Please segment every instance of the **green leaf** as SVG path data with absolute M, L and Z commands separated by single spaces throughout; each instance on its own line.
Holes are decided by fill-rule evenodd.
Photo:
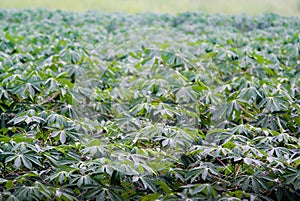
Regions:
M 22 161 L 25 167 L 31 170 L 32 168 L 32 164 L 24 155 L 22 158 Z
M 171 189 L 170 188 L 166 183 L 161 180 L 158 180 L 157 182 L 161 187 L 164 191 L 165 192 L 168 194 L 171 193 Z
M 145 201 L 153 201 L 157 200 L 160 196 L 160 194 L 150 194 L 145 196 L 140 200 Z
M 19 167 L 20 169 L 21 163 L 21 156 L 17 156 L 19 157 L 16 157 L 14 163 L 14 167 L 18 169 Z
M 9 190 L 13 187 L 14 183 L 13 185 L 13 180 L 7 180 L 6 185 L 5 183 L 5 187 L 8 191 Z
M 255 178 L 251 178 L 252 186 L 253 189 L 256 194 L 259 194 L 260 192 L 260 186 L 258 182 L 257 182 Z

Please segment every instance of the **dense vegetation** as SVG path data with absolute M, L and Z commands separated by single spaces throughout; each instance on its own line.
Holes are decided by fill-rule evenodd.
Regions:
M 184 13 L 176 15 L 152 14 L 103 14 L 94 12 L 72 13 L 59 11 L 31 10 L 14 11 L 0 10 L 0 19 L 0 200 L 184 200 L 300 200 L 300 50 L 300 19 L 295 17 L 283 17 L 272 14 L 257 17 L 213 15 L 197 13 Z

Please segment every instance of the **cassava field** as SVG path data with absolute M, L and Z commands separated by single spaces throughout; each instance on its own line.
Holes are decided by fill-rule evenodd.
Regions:
M 219 201 L 260 200 L 266 201 L 277 200 L 300 201 L 300 19 L 296 17 L 284 17 L 273 13 L 257 16 L 208 14 L 188 12 L 179 14 L 105 14 L 94 11 L 79 13 L 36 9 L 32 10 L 0 10 L 0 200 L 55 200 L 59 201 L 80 200 L 140 200 L 144 201 L 205 200 Z

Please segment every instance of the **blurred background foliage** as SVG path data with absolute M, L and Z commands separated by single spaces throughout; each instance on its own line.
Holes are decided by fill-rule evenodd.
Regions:
M 21 8 L 38 8 L 59 9 L 71 11 L 75 11 L 98 10 L 106 12 L 126 12 L 130 13 L 145 12 L 155 12 L 174 13 L 190 11 L 198 11 L 210 13 L 217 13 L 234 14 L 245 13 L 251 15 L 256 15 L 268 12 L 272 12 L 288 16 L 300 16 L 300 0 L 0 0 L 0 8 L 4 9 Z

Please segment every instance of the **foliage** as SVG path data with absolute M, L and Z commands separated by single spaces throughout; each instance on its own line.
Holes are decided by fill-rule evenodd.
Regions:
M 300 18 L 284 17 L 272 14 L 257 17 L 216 15 L 207 15 L 199 13 L 184 13 L 176 15 L 154 14 L 102 14 L 94 12 L 72 13 L 59 11 L 33 10 L 12 11 L 2 10 L 0 14 L 0 113 L 0 200 L 200 200 L 300 200 L 300 194 L 300 55 Z

